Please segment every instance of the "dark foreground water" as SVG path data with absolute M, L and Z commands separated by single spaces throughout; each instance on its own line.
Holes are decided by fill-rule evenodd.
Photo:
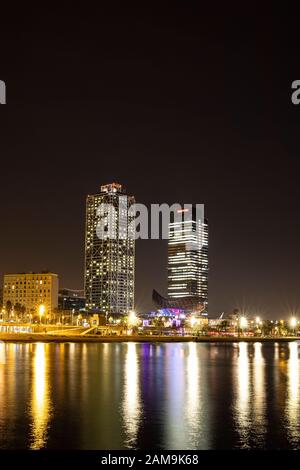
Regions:
M 105 344 L 1 344 L 0 385 L 0 449 L 119 449 L 123 448 L 198 449 L 243 448 L 300 448 L 300 374 L 299 351 L 300 344 L 294 342 L 283 344 L 198 344 L 194 343 L 152 344 L 119 343 Z

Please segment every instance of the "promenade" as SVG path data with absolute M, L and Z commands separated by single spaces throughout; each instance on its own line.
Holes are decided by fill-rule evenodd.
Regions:
M 84 335 L 64 334 L 34 333 L 0 333 L 0 341 L 6 342 L 23 343 L 33 343 L 38 342 L 53 343 L 64 343 L 68 342 L 77 343 L 88 343 L 141 342 L 155 343 L 164 342 L 172 343 L 173 342 L 194 342 L 217 343 L 254 342 L 267 342 L 271 343 L 278 342 L 287 342 L 300 340 L 300 338 L 293 336 L 287 336 L 281 337 L 277 336 L 271 337 L 256 337 L 242 336 L 238 337 L 220 336 L 184 336 L 178 335 L 174 336 L 154 335 L 96 335 L 88 334 Z

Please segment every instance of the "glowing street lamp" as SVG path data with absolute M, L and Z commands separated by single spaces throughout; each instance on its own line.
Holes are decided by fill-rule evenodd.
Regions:
M 248 321 L 246 317 L 242 316 L 241 318 L 240 316 L 239 322 L 239 326 L 242 331 L 248 326 Z
M 133 311 L 131 311 L 128 316 L 128 324 L 133 326 L 135 325 L 137 321 L 137 317 L 135 312 Z
M 44 315 L 45 311 L 45 307 L 42 303 L 39 307 L 39 312 L 40 320 L 40 324 L 42 321 L 42 316 Z
M 256 324 L 260 324 L 260 318 L 258 315 L 256 318 Z
M 293 316 L 290 320 L 290 326 L 292 327 L 294 334 L 295 332 L 295 328 L 297 324 L 297 319 L 294 317 Z

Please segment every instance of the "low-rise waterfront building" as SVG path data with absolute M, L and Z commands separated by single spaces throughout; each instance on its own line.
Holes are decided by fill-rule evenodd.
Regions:
M 52 313 L 58 306 L 58 289 L 59 283 L 58 274 L 47 272 L 35 273 L 31 272 L 29 273 L 5 274 L 3 286 L 3 304 L 4 316 L 7 318 L 29 315 L 47 315 Z

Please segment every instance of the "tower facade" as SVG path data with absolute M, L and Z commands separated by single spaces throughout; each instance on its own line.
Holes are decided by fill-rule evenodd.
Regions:
M 197 216 L 196 206 L 192 206 L 191 209 L 187 209 L 179 210 L 176 219 L 170 222 L 169 227 L 168 254 L 168 295 L 169 299 L 176 299 L 193 298 L 203 305 L 206 312 L 208 307 L 208 224 L 207 220 Z M 190 210 L 190 214 L 185 214 Z
M 117 182 L 101 186 L 99 194 L 87 195 L 86 206 L 85 255 L 85 286 L 86 308 L 92 311 L 97 311 L 106 315 L 126 314 L 134 308 L 135 245 L 133 223 L 133 218 L 129 213 L 129 208 L 135 201 L 134 197 L 126 195 L 124 188 Z

